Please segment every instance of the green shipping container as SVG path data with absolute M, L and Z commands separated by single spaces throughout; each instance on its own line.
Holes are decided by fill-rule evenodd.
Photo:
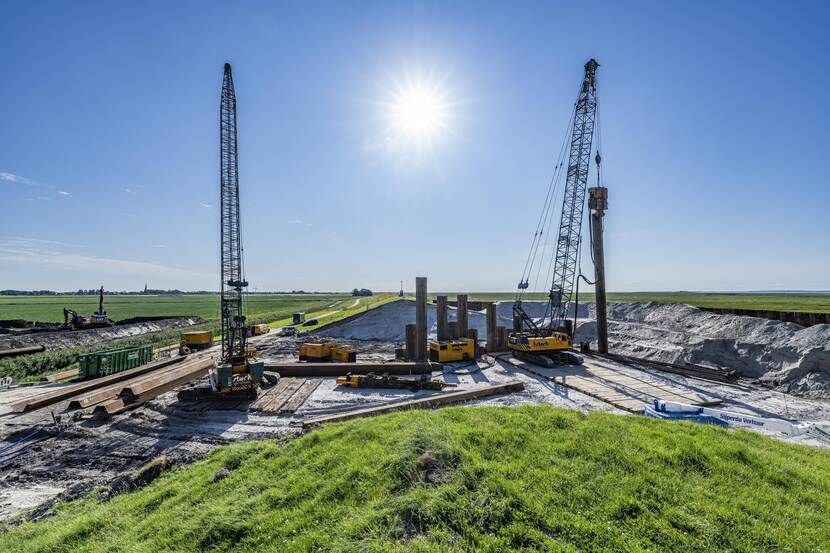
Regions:
M 79 356 L 79 377 L 83 379 L 98 377 L 123 371 L 151 362 L 153 355 L 153 346 L 140 346 L 128 348 L 90 353 Z

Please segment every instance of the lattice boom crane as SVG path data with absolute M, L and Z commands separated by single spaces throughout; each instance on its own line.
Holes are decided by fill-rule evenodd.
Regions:
M 211 375 L 211 382 L 214 390 L 222 392 L 238 390 L 256 389 L 261 381 L 264 367 L 263 363 L 255 359 L 255 350 L 246 348 L 246 328 L 243 307 L 243 291 L 248 285 L 243 273 L 243 266 L 240 221 L 236 100 L 231 65 L 225 63 L 220 106 L 220 194 L 221 240 L 221 301 L 222 361 Z
M 538 251 L 541 244 L 548 202 L 552 201 L 553 192 L 549 191 L 545 206 L 519 287 L 514 308 L 514 331 L 509 337 L 508 346 L 516 352 L 533 358 L 534 362 L 571 362 L 579 359 L 568 352 L 572 347 L 572 330 L 567 323 L 568 310 L 575 298 L 574 294 L 579 258 L 582 222 L 597 110 L 596 70 L 600 65 L 592 58 L 585 65 L 584 76 L 576 102 L 572 121 L 560 223 L 555 239 L 555 253 L 552 259 L 552 279 L 546 311 L 541 323 L 537 323 L 525 312 L 521 302 L 522 292 L 529 287 L 529 278 L 536 260 L 541 264 L 544 257 L 544 247 L 540 258 Z M 597 153 L 597 164 L 600 159 Z

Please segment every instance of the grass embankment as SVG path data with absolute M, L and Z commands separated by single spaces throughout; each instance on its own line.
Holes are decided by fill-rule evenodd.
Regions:
M 107 350 L 133 346 L 152 345 L 157 348 L 179 343 L 181 333 L 184 329 L 173 330 L 150 333 L 103 343 L 93 346 L 62 349 L 13 358 L 0 359 L 0 377 L 11 376 L 15 381 L 28 380 L 36 380 L 44 375 L 76 368 L 78 359 L 81 354 L 93 351 Z M 247 322 L 251 324 L 270 323 L 276 320 L 289 320 L 293 312 L 305 310 L 322 313 L 328 310 L 332 302 L 347 302 L 347 306 L 353 303 L 351 296 L 321 296 L 304 295 L 289 297 L 279 305 L 283 305 L 283 310 L 264 312 L 257 310 L 270 303 L 259 304 L 252 302 L 246 303 L 251 307 L 245 310 L 249 313 Z M 210 321 L 203 324 L 187 327 L 188 331 L 208 330 L 217 335 L 221 332 L 219 321 Z M 218 296 L 210 296 L 218 306 L 219 301 Z M 294 301 L 295 298 L 305 298 L 302 302 Z M 320 324 L 329 322 L 325 318 Z
M 640 302 L 657 301 L 663 303 L 684 303 L 699 307 L 739 309 L 767 310 L 774 311 L 830 313 L 830 294 L 755 294 L 721 293 L 669 292 L 632 292 L 630 293 L 608 293 L 608 301 L 621 302 Z M 468 295 L 470 301 L 512 301 L 516 293 L 474 293 Z M 547 300 L 547 294 L 529 293 L 524 295 L 525 300 Z M 594 301 L 594 294 L 580 294 L 580 301 Z M 434 299 L 436 294 L 431 294 L 429 298 Z M 446 293 L 452 297 L 456 293 Z
M 218 320 L 220 316 L 219 297 L 215 294 L 198 295 L 160 296 L 121 295 L 105 296 L 105 309 L 112 320 L 120 320 L 141 316 L 199 316 L 206 320 Z M 71 308 L 81 315 L 87 316 L 98 309 L 98 296 L 78 296 L 68 295 L 66 296 L 0 296 L 0 320 L 11 319 L 19 319 L 44 322 L 63 322 L 63 307 Z M 349 294 L 246 294 L 246 312 L 250 317 L 279 311 L 303 311 L 325 306 L 339 300 L 351 298 Z
M 708 426 L 558 409 L 546 406 L 525 406 L 516 408 L 451 408 L 435 411 L 414 411 L 332 425 L 292 442 L 258 441 L 223 447 L 203 461 L 167 474 L 146 488 L 105 502 L 92 498 L 63 505 L 55 517 L 36 523 L 27 523 L 0 537 L 0 550 L 21 552 L 306 551 L 820 551 L 830 547 L 830 452 L 790 445 L 748 432 L 731 432 Z M 227 478 L 214 482 L 214 476 L 223 466 L 231 471 Z

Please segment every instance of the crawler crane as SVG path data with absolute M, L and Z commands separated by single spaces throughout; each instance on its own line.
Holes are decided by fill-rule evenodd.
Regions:
M 262 381 L 264 363 L 256 359 L 256 349 L 246 347 L 246 319 L 243 309 L 243 291 L 248 285 L 243 273 L 242 247 L 241 243 L 237 144 L 236 99 L 230 63 L 225 65 L 220 107 L 220 137 L 221 273 L 221 318 L 222 352 L 221 362 L 210 374 L 211 386 L 216 393 L 256 390 Z
M 548 193 L 519 285 L 513 308 L 514 328 L 508 338 L 508 346 L 518 358 L 546 366 L 564 363 L 582 363 L 581 358 L 572 353 L 574 326 L 568 318 L 568 312 L 577 300 L 574 289 L 578 277 L 577 270 L 580 249 L 582 220 L 597 111 L 596 71 L 599 64 L 592 58 L 584 65 L 584 76 L 577 99 L 570 128 L 570 142 L 566 164 L 563 156 L 558 163 Z M 547 222 L 552 215 L 552 206 L 563 166 L 566 172 L 560 223 L 555 238 L 555 252 L 550 262 L 552 276 L 545 313 L 541 320 L 535 320 L 528 315 L 522 305 L 522 298 L 534 273 L 537 279 L 544 264 Z M 599 167 L 601 159 L 598 151 L 595 160 Z

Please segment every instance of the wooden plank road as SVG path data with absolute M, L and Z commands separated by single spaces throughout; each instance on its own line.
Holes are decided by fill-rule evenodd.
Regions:
M 697 392 L 691 389 L 664 382 L 649 381 L 615 370 L 596 360 L 586 359 L 582 365 L 563 365 L 552 368 L 546 368 L 514 358 L 509 353 L 498 357 L 522 369 L 563 386 L 573 389 L 627 411 L 634 413 L 643 413 L 643 403 L 651 403 L 655 399 L 659 399 L 703 406 L 710 406 L 719 404 L 723 401 L 718 398 Z
M 306 380 L 291 398 L 282 405 L 279 410 L 280 413 L 293 413 L 303 405 L 308 398 L 317 388 L 321 382 L 318 378 L 313 380 Z
M 279 413 L 291 413 L 300 408 L 321 383 L 321 379 L 308 379 L 288 377 L 284 377 L 279 380 L 278 384 L 271 388 L 263 391 L 258 399 L 251 406 L 249 410 L 253 411 Z

